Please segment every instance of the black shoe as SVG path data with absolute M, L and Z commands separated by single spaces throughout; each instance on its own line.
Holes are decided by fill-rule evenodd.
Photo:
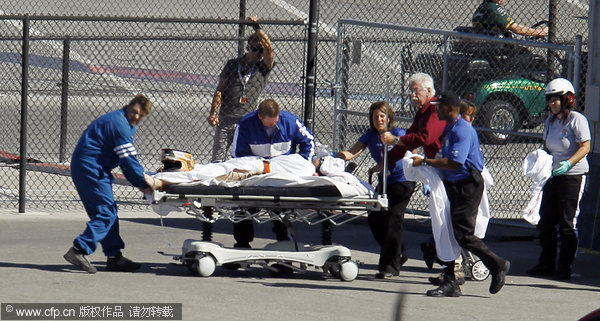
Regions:
M 427 242 L 423 242 L 420 246 L 423 253 L 423 258 L 426 265 L 428 269 L 432 269 L 433 267 L 434 262 L 436 258 L 436 252 L 435 248 L 431 243 Z
M 455 280 L 450 280 L 449 278 L 445 278 L 444 282 L 437 288 L 432 290 L 428 290 L 426 293 L 427 296 L 436 297 L 458 297 L 462 294 L 459 286 Z
M 557 280 L 563 281 L 570 280 L 571 278 L 571 270 L 569 269 L 559 269 L 561 268 L 557 269 L 555 276 L 554 274 L 554 279 Z
M 437 276 L 435 277 L 430 277 L 428 278 L 429 282 L 433 285 L 439 286 L 443 284 L 444 278 L 444 271 Z M 455 271 L 455 278 L 458 285 L 463 285 L 465 282 L 465 273 L 462 271 Z
M 141 268 L 141 264 L 132 261 L 120 255 L 113 257 L 108 257 L 107 262 L 107 271 L 124 272 L 132 272 Z
M 491 294 L 495 294 L 499 292 L 502 288 L 505 282 L 505 278 L 510 268 L 510 262 L 506 259 L 503 266 L 498 272 L 492 274 L 492 278 L 490 286 L 489 291 Z
M 91 274 L 96 273 L 97 269 L 89 262 L 86 255 L 76 248 L 72 246 L 68 251 L 63 257 L 70 263 Z
M 540 264 L 539 264 L 528 270 L 526 270 L 526 274 L 537 277 L 550 277 L 554 275 L 554 268 L 550 267 Z

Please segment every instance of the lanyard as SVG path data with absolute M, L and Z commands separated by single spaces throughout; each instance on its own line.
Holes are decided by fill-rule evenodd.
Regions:
M 454 118 L 454 119 L 450 124 L 446 126 L 440 140 L 441 141 L 443 146 L 447 146 L 448 138 L 449 137 L 447 137 L 449 133 L 454 127 L 457 123 L 458 121 L 461 117 L 460 113 L 458 116 Z
M 255 70 L 256 66 L 256 64 L 254 64 L 248 73 L 244 75 L 242 73 L 242 65 L 241 62 L 238 66 L 238 73 L 241 85 L 242 85 L 242 90 L 245 91 L 246 84 L 247 84 Z

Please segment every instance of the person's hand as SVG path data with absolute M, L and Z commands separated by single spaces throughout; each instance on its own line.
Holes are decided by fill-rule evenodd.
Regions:
M 149 187 L 148 187 L 150 190 L 150 192 L 151 194 L 153 190 L 157 190 L 162 188 L 163 186 L 163 182 L 161 179 L 155 178 L 145 173 L 144 174 L 144 178 Z
M 414 156 L 412 157 L 413 161 L 413 166 L 419 166 L 423 164 L 424 160 L 424 158 L 419 156 Z
M 422 191 L 423 195 L 428 196 L 430 195 L 431 191 L 431 186 L 428 184 L 422 184 Z
M 214 127 L 219 125 L 219 121 L 218 114 L 216 113 L 210 113 L 212 114 L 208 117 L 208 121 L 210 125 Z
M 565 174 L 571 167 L 572 166 L 568 160 L 564 160 L 559 163 L 560 164 L 559 167 L 552 172 L 553 176 L 559 176 Z
M 395 136 L 389 132 L 384 132 L 386 133 L 382 133 L 380 137 L 382 142 L 387 145 L 393 145 L 395 140 L 396 136 Z
M 259 29 L 260 29 L 260 27 L 257 21 L 259 21 L 258 20 L 257 16 L 251 16 L 247 18 L 253 22 L 253 23 L 249 25 L 252 26 L 255 31 Z

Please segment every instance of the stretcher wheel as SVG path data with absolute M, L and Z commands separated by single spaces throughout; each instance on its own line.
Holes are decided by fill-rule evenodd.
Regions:
M 490 273 L 489 269 L 485 266 L 481 260 L 478 260 L 472 264 L 471 269 L 471 275 L 474 280 L 481 281 L 487 279 Z
M 216 264 L 215 260 L 211 256 L 207 255 L 207 256 L 202 257 L 197 260 L 187 260 L 186 265 L 191 272 L 199 275 L 203 277 L 207 277 L 213 274 L 215 270 Z
M 351 261 L 347 261 L 347 262 L 342 263 L 340 267 L 340 279 L 343 281 L 352 281 L 357 277 L 358 273 L 358 266 L 355 262 Z
M 341 265 L 339 264 L 332 264 L 329 268 L 328 270 L 331 275 L 337 278 L 340 278 L 341 269 Z

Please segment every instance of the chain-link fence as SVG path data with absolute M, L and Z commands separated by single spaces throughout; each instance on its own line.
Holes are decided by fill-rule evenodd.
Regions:
M 193 153 L 200 164 L 210 162 L 214 129 L 207 121 L 216 86 L 227 60 L 238 57 L 240 44 L 243 52 L 248 48 L 246 39 L 253 33 L 251 28 L 239 39 L 238 21 L 201 21 L 178 23 L 170 21 L 71 21 L 48 19 L 32 19 L 29 24 L 30 33 L 27 105 L 27 155 L 30 159 L 28 163 L 26 196 L 28 207 L 67 207 L 72 203 L 79 207 L 78 198 L 70 179 L 67 164 L 81 133 L 92 120 L 107 112 L 125 106 L 137 92 L 146 94 L 154 104 L 153 113 L 139 126 L 135 141 L 140 161 L 146 170 L 157 170 L 160 164 L 159 155 L 161 148 L 173 148 L 187 150 Z M 273 42 L 277 68 L 270 73 L 263 95 L 276 99 L 285 109 L 302 116 L 306 35 L 306 25 L 302 20 L 262 25 Z M 14 32 L 15 40 L 7 39 L 0 41 L 5 59 L 1 61 L 3 87 L 0 100 L 3 107 L 6 124 L 0 128 L 5 138 L 0 141 L 0 150 L 4 151 L 2 206 L 14 207 L 17 201 L 19 171 L 15 159 L 19 152 L 21 72 L 20 42 L 18 33 Z M 138 192 L 129 186 L 115 185 L 115 197 L 120 204 L 141 203 Z M 23 21 L 13 20 L 8 26 L 20 31 Z M 179 33 L 183 30 L 190 35 L 185 37 Z
M 18 173 L 14 155 L 20 153 L 21 71 L 22 19 L 24 15 L 40 15 L 30 22 L 31 36 L 28 103 L 27 154 L 31 159 L 27 176 L 27 203 L 29 208 L 81 206 L 69 177 L 46 173 L 66 173 L 63 164 L 69 160 L 73 147 L 84 128 L 95 117 L 125 104 L 137 92 L 146 93 L 156 105 L 153 114 L 139 127 L 136 142 L 143 165 L 151 170 L 157 168 L 159 148 L 172 147 L 192 151 L 201 163 L 210 159 L 213 131 L 206 122 L 214 89 L 226 60 L 239 56 L 244 50 L 244 42 L 252 28 L 240 28 L 239 21 L 256 14 L 274 44 L 276 64 L 263 95 L 279 99 L 284 109 L 303 116 L 308 16 L 310 6 L 318 4 L 318 52 L 316 66 L 316 98 L 314 104 L 314 134 L 319 141 L 332 145 L 334 99 L 332 86 L 336 81 L 337 23 L 339 19 L 354 19 L 444 30 L 470 25 L 471 16 L 481 0 L 455 1 L 338 1 L 242 0 L 215 2 L 202 1 L 154 0 L 133 2 L 109 1 L 95 2 L 6 0 L 0 10 L 0 101 L 5 111 L 0 132 L 4 137 L 0 144 L 1 155 L 0 206 L 15 208 L 18 197 Z M 551 20 L 556 29 L 552 42 L 573 44 L 576 35 L 582 35 L 583 52 L 586 48 L 588 0 L 548 0 L 524 1 L 510 0 L 504 5 L 518 24 L 531 25 L 542 20 Z M 119 204 L 141 204 L 138 193 L 131 187 L 115 186 Z M 384 79 L 378 79 L 376 83 L 381 84 L 377 97 L 388 95 L 392 101 L 400 101 L 405 86 L 401 84 L 386 90 Z M 361 94 L 358 100 L 363 108 L 374 98 Z M 363 61 L 377 58 L 363 52 Z M 442 48 L 432 48 L 430 54 L 439 54 Z M 401 64 L 395 68 L 401 73 L 406 73 Z M 66 74 L 63 61 L 69 61 Z M 488 145 L 501 150 L 503 145 Z

